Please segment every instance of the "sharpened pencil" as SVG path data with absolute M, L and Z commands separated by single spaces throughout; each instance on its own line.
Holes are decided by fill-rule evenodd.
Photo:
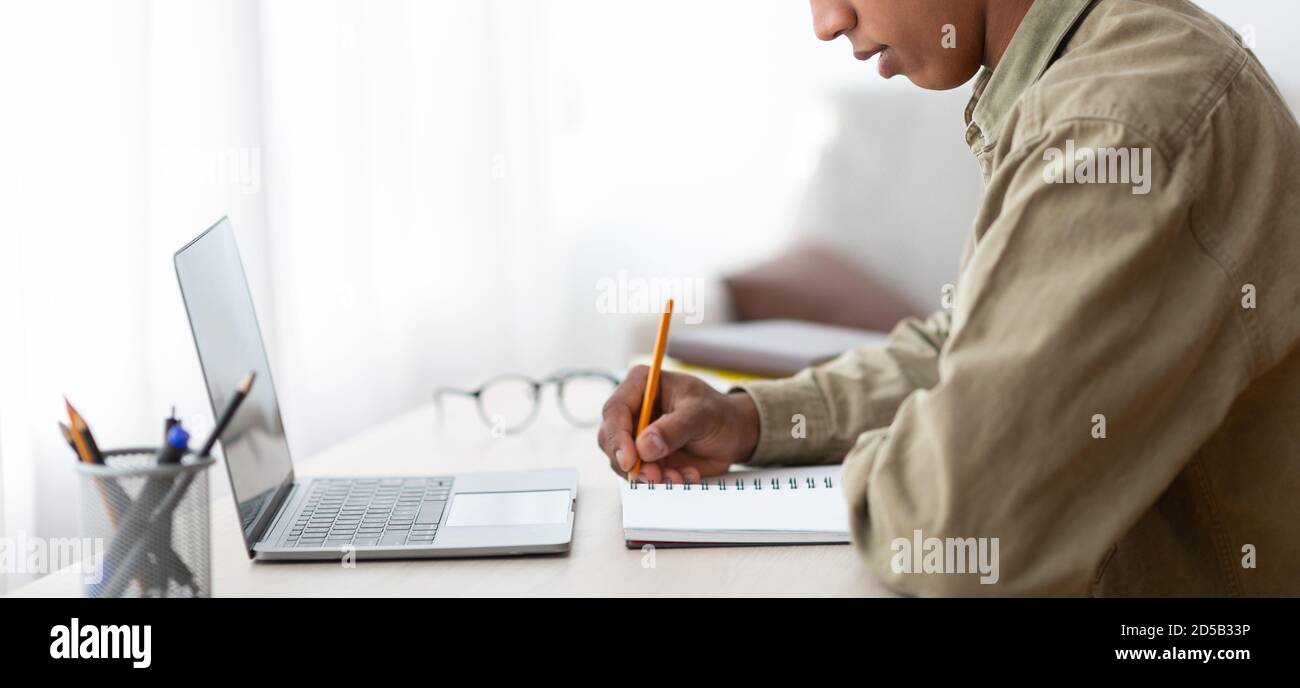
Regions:
M 654 347 L 653 360 L 648 376 L 635 437 L 639 437 L 651 422 L 654 404 L 658 391 L 663 360 L 665 355 L 670 325 L 675 303 L 673 299 L 669 299 L 665 304 Z M 629 481 L 634 482 L 642 467 L 642 463 L 638 454 L 635 464 L 629 472 Z
M 102 456 L 84 419 L 65 397 L 65 404 L 70 423 L 71 437 L 75 447 L 82 461 L 89 463 L 103 463 Z
M 215 444 L 232 420 L 236 412 L 251 389 L 256 376 L 255 372 L 249 372 L 237 386 L 235 395 L 231 398 L 209 436 L 203 445 L 197 456 L 201 458 L 209 456 Z
M 76 444 L 71 430 L 67 423 L 59 422 L 58 425 L 61 433 L 65 440 L 71 448 L 77 455 L 79 460 L 81 460 L 81 454 Z

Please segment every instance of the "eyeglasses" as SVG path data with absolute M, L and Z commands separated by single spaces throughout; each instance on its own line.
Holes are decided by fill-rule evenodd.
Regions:
M 536 418 L 540 409 L 542 388 L 551 384 L 556 384 L 560 411 L 567 421 L 578 427 L 594 427 L 600 423 L 604 404 L 619 383 L 619 378 L 607 372 L 588 370 L 572 370 L 558 372 L 539 381 L 523 375 L 506 375 L 492 379 L 477 390 L 441 388 L 434 392 L 434 402 L 440 418 L 443 414 L 443 399 L 448 396 L 466 397 L 475 399 L 479 416 L 495 435 L 514 434 L 527 428 Z

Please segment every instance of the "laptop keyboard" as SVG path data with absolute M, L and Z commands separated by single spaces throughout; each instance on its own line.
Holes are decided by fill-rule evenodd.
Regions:
M 452 486 L 452 477 L 441 478 L 317 480 L 281 544 L 286 547 L 315 548 L 394 546 L 427 546 L 434 542 Z

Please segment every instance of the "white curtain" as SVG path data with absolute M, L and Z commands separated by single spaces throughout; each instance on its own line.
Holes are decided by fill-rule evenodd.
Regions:
M 6 102 L 0 114 L 0 298 L 0 476 L 3 538 L 75 536 L 78 504 L 72 454 L 58 433 L 65 393 L 89 420 L 101 445 L 107 447 L 157 442 L 170 404 L 196 429 L 212 422 L 171 265 L 171 254 L 215 218 L 231 214 L 255 256 L 265 255 L 263 196 L 250 191 L 237 163 L 241 152 L 260 148 L 259 45 L 255 2 L 57 0 L 2 3 L 0 12 L 0 85 Z M 21 583 L 24 577 L 0 574 L 0 586 Z

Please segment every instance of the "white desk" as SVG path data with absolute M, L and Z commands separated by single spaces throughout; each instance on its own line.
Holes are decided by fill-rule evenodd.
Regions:
M 689 549 L 658 549 L 654 554 L 655 568 L 643 567 L 644 553 L 626 548 L 622 539 L 619 482 L 595 444 L 595 430 L 572 428 L 559 417 L 554 398 L 548 396 L 536 425 L 518 436 L 493 438 L 468 405 L 449 400 L 449 417 L 440 429 L 431 405 L 382 424 L 309 460 L 296 463 L 301 475 L 422 475 L 576 466 L 580 474 L 574 540 L 570 554 L 539 557 L 467 560 L 360 561 L 351 569 L 338 562 L 255 564 L 247 558 L 237 523 L 233 501 L 228 494 L 214 502 L 212 515 L 213 587 L 214 596 L 887 596 L 891 594 L 873 579 L 850 546 Z M 18 597 L 78 596 L 82 580 L 71 570 L 45 577 L 13 592 Z M 225 483 L 224 467 L 215 468 L 211 479 Z

